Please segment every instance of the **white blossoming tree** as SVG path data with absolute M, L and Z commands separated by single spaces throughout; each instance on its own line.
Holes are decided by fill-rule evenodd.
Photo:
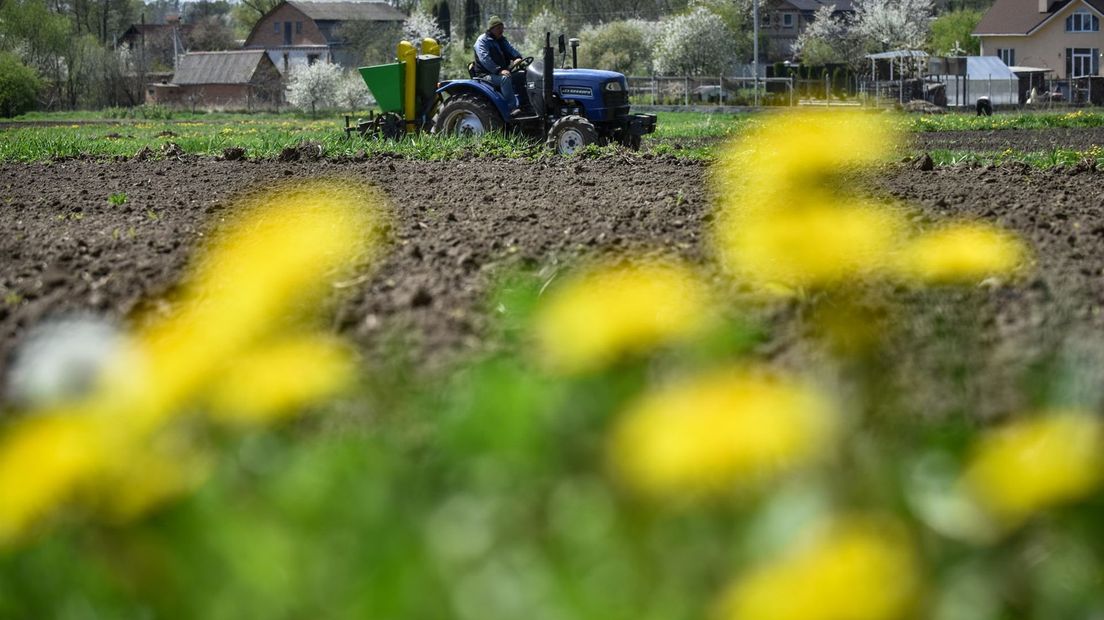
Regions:
M 835 7 L 830 4 L 817 10 L 811 23 L 798 37 L 793 49 L 794 53 L 800 56 L 804 64 L 816 66 L 831 63 L 845 62 L 857 69 L 866 60 L 862 57 L 867 51 L 868 41 L 855 26 L 853 17 L 845 13 L 834 13 Z
M 294 68 L 291 72 L 287 92 L 287 100 L 290 105 L 313 115 L 319 110 L 329 109 L 337 106 L 339 86 L 342 80 L 342 71 L 336 64 L 317 62 L 312 65 Z
M 444 56 L 448 42 L 448 35 L 439 26 L 435 18 L 428 12 L 420 8 L 415 8 L 407 19 L 403 22 L 402 35 L 404 39 L 411 42 L 420 49 L 421 43 L 424 38 L 430 38 L 435 40 L 441 45 L 441 55 Z
M 854 17 L 834 13 L 834 6 L 823 6 L 815 13 L 813 21 L 799 37 L 793 48 L 806 64 L 817 65 L 832 62 L 846 62 L 858 70 L 864 62 L 864 53 L 886 49 L 916 49 L 925 45 L 930 33 L 933 13 L 932 0 L 854 0 Z
M 337 103 L 344 110 L 350 112 L 362 110 L 375 102 L 361 75 L 355 71 L 350 71 L 345 73 L 338 85 L 336 96 Z
M 698 6 L 689 12 L 663 22 L 661 33 L 657 40 L 653 56 L 656 73 L 668 75 L 718 75 L 727 70 L 737 61 L 737 48 L 734 44 L 735 38 L 719 15 L 704 7 Z
M 560 15 L 545 8 L 531 19 L 526 28 L 523 43 L 524 47 L 515 44 L 523 53 L 540 58 L 540 52 L 544 45 L 546 32 L 552 34 L 553 47 L 559 34 L 567 34 L 567 27 L 566 20 Z
M 855 0 L 855 26 L 860 34 L 876 45 L 883 46 L 893 49 L 901 48 L 918 49 L 928 41 L 933 17 L 933 0 Z

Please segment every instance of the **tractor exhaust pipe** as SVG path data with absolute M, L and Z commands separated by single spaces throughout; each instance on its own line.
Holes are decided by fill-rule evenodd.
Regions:
M 545 45 L 543 49 L 543 62 L 544 70 L 542 90 L 543 90 L 544 112 L 544 125 L 546 135 L 550 127 L 550 118 L 552 109 L 554 69 L 554 54 L 551 42 L 551 33 L 546 31 L 546 38 Z

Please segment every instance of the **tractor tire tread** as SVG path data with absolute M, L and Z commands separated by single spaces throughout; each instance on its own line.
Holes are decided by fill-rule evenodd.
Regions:
M 504 124 L 497 109 L 481 95 L 471 94 L 460 94 L 451 97 L 441 105 L 430 121 L 430 131 L 434 134 L 439 134 L 448 131 L 444 122 L 455 107 L 467 108 L 480 116 L 486 128 L 485 133 L 503 130 Z

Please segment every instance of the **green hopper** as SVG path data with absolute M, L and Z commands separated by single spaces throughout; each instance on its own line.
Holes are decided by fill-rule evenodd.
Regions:
M 385 64 L 358 68 L 359 72 L 376 101 L 382 112 L 403 113 L 402 96 L 405 79 L 402 62 Z

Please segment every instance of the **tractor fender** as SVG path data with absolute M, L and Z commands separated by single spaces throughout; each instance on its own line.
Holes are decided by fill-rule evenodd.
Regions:
M 484 97 L 492 103 L 504 120 L 509 118 L 510 110 L 502 96 L 488 83 L 482 80 L 456 80 L 443 86 L 436 91 L 438 96 L 444 95 L 455 96 L 462 94 L 472 94 Z

